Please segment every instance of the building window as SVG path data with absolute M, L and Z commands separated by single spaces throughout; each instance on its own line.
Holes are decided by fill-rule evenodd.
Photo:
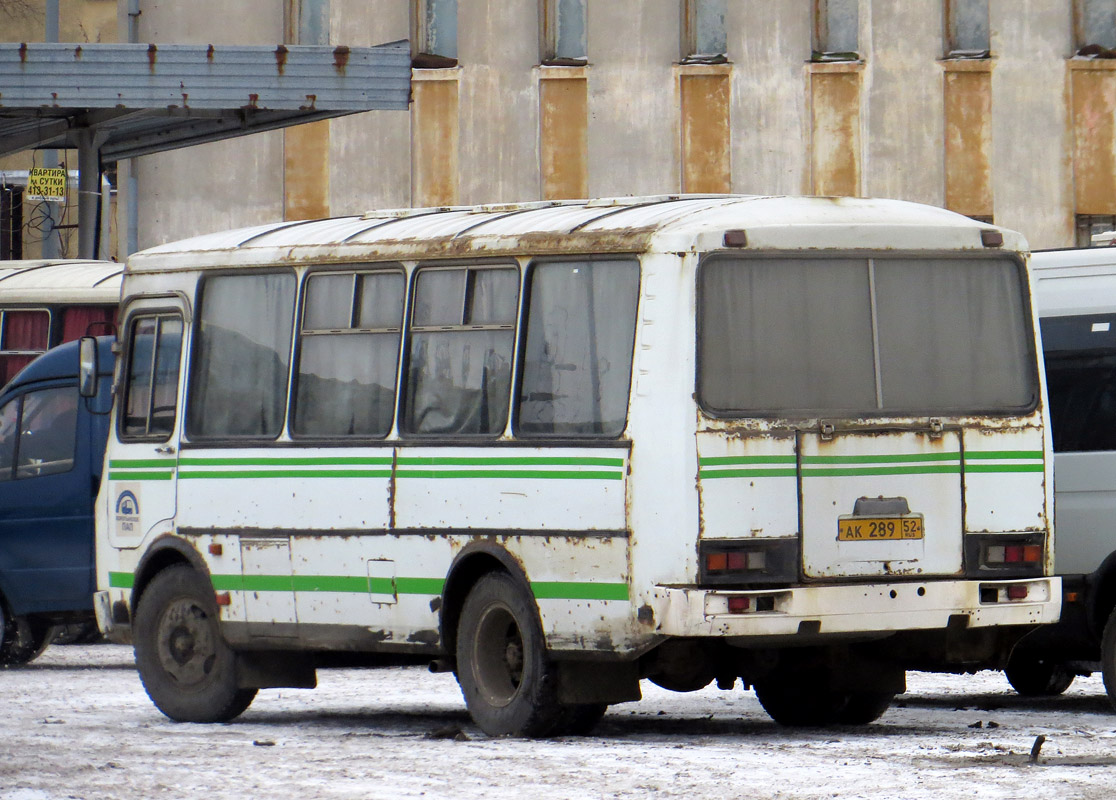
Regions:
M 1075 221 L 1075 243 L 1077 247 L 1110 246 L 1116 239 L 1116 215 L 1099 215 L 1077 214 Z
M 587 59 L 586 0 L 541 0 L 540 9 L 541 23 L 541 61 L 544 65 L 575 66 L 585 65 Z
M 1116 2 L 1112 0 L 1074 0 L 1074 17 L 1075 37 L 1079 55 L 1109 55 L 1108 51 L 1116 47 Z
M 457 66 L 458 60 L 458 0 L 416 0 L 413 9 L 413 36 L 416 48 L 413 63 L 414 68 L 445 68 Z
M 859 60 L 858 36 L 859 28 L 858 0 L 814 0 L 814 47 L 813 60 L 821 61 Z
M 947 39 L 946 46 L 946 56 L 957 58 L 987 58 L 990 53 L 990 38 L 988 0 L 946 0 L 945 6 Z
M 683 63 L 724 63 L 727 59 L 726 0 L 683 0 Z

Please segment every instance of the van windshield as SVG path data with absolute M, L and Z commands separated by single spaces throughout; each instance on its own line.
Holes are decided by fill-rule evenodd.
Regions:
M 704 408 L 718 415 L 750 414 L 811 415 L 831 413 L 877 415 L 1020 411 L 1032 408 L 1038 399 L 1023 269 L 1008 258 L 750 258 L 716 255 L 703 262 L 699 277 L 699 398 Z

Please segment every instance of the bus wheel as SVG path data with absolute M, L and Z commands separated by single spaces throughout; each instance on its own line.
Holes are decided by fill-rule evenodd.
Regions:
M 831 690 L 819 685 L 811 685 L 809 680 L 788 680 L 775 678 L 757 682 L 754 686 L 757 698 L 764 709 L 775 722 L 781 725 L 791 727 L 823 726 L 833 724 L 863 725 L 875 721 L 889 708 L 894 693 L 862 692 L 852 692 Z
M 1013 655 L 1004 670 L 1005 676 L 1009 683 L 1018 694 L 1031 697 L 1056 696 L 1065 692 L 1074 681 L 1075 675 L 1067 669 L 1065 665 L 1053 660 L 1047 659 L 1031 654 L 1025 655 Z
M 1101 663 L 1103 680 L 1110 703 L 1116 709 L 1116 608 L 1110 614 L 1103 632 L 1101 652 Z
M 56 629 L 48 624 L 24 617 L 17 617 L 9 615 L 0 601 L 0 666 L 16 666 L 26 664 L 38 657 L 48 646 Z
M 482 577 L 470 591 L 463 606 L 457 636 L 457 675 L 468 710 L 475 723 L 488 735 L 536 737 L 550 735 L 562 721 L 564 708 L 557 701 L 557 668 L 547 660 L 542 630 L 531 596 L 506 573 L 492 572 Z
M 189 566 L 177 565 L 159 572 L 141 596 L 135 618 L 135 650 L 137 667 L 144 687 L 156 707 L 174 721 L 206 723 L 228 721 L 243 712 L 253 700 L 257 690 L 237 688 L 236 655 L 222 638 L 214 592 L 203 576 Z

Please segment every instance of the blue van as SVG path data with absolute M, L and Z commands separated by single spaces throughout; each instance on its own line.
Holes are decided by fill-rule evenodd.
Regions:
M 95 588 L 93 506 L 101 479 L 112 394 L 112 336 L 65 344 L 43 354 L 17 374 L 0 392 L 0 666 L 24 664 L 42 653 L 59 625 L 93 622 L 92 596 Z M 84 345 L 84 358 L 95 367 L 96 381 L 79 388 L 79 353 Z

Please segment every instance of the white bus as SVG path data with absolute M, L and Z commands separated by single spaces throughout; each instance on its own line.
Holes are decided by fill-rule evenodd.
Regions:
M 174 720 L 225 721 L 245 710 L 260 687 L 314 686 L 316 670 L 340 653 L 369 662 L 419 660 L 456 673 L 471 717 L 487 734 L 545 735 L 589 730 L 609 704 L 639 699 L 641 678 L 681 692 L 742 681 L 781 724 L 866 723 L 883 714 L 909 668 L 964 669 L 1002 664 L 1019 635 L 1058 618 L 1061 593 L 1051 571 L 1050 457 L 1024 243 L 1019 235 L 933 208 L 895 201 L 681 196 L 400 211 L 268 225 L 160 246 L 131 257 L 124 277 L 117 407 L 99 501 L 96 610 L 105 633 L 133 643 L 143 683 L 157 707 Z
M 1006 672 L 1011 684 L 1024 695 L 1055 695 L 1067 690 L 1076 675 L 1101 671 L 1109 699 L 1116 707 L 1116 249 L 1109 247 L 1034 252 L 1032 257 L 1048 387 L 1055 469 L 1055 505 L 1058 534 L 1054 568 L 1063 581 L 1063 611 L 1059 623 L 1029 634 L 1014 651 Z M 1112 233 L 1093 238 L 1112 241 Z
M 11 380 L 17 372 L 45 351 L 60 344 L 80 338 L 95 324 L 105 323 L 105 334 L 115 321 L 119 301 L 123 265 L 109 261 L 56 259 L 0 261 L 0 387 Z

